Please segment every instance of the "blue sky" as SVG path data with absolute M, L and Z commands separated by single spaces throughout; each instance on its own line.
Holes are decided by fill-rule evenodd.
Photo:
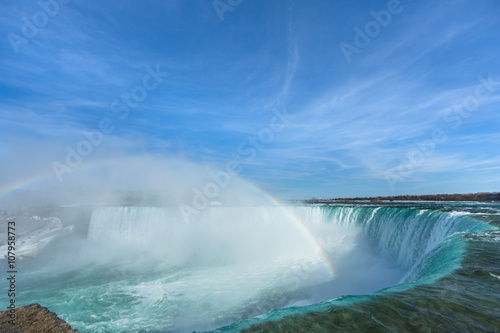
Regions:
M 65 0 L 19 1 L 8 0 L 1 3 L 0 94 L 0 187 L 35 174 L 52 174 L 55 160 L 64 165 L 68 147 L 76 150 L 89 132 L 101 131 L 103 139 L 70 175 L 78 174 L 80 166 L 111 156 L 150 154 L 166 159 L 180 159 L 215 170 L 224 168 L 230 160 L 240 163 L 239 176 L 281 198 L 295 198 L 500 191 L 500 3 L 494 0 L 476 1 L 248 1 L 206 0 L 95 1 Z M 104 120 L 114 129 L 103 133 L 99 124 Z

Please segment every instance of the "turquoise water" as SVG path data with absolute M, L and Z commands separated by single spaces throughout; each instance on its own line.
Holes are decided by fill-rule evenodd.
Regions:
M 189 225 L 179 219 L 175 209 L 162 207 L 100 207 L 91 211 L 86 225 L 75 229 L 80 231 L 54 240 L 34 257 L 27 257 L 21 261 L 18 302 L 22 304 L 39 303 L 49 308 L 82 332 L 179 332 L 204 331 L 234 332 L 242 330 L 255 331 L 322 331 L 333 328 L 350 331 L 426 331 L 445 330 L 446 324 L 464 331 L 495 331 L 500 305 L 496 291 L 500 280 L 498 244 L 500 237 L 496 227 L 500 213 L 499 205 L 463 203 L 392 203 L 380 206 L 360 205 L 327 206 L 291 205 L 287 207 L 213 207 Z

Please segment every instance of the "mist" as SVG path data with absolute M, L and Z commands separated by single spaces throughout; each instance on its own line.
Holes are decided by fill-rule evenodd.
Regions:
M 18 229 L 20 267 L 24 270 L 25 301 L 36 301 L 37 287 L 49 290 L 56 284 L 76 298 L 128 295 L 136 306 L 130 308 L 127 316 L 144 325 L 139 318 L 148 316 L 143 309 L 155 305 L 165 317 L 164 324 L 174 331 L 211 329 L 280 308 L 313 304 L 343 295 L 369 293 L 398 283 L 408 268 L 394 263 L 392 258 L 378 255 L 368 238 L 357 227 L 334 223 L 325 216 L 313 215 L 305 208 L 281 203 L 238 175 L 237 170 L 200 162 L 193 162 L 182 156 L 134 151 L 100 150 L 65 175 L 62 182 L 53 172 L 40 172 L 62 158 L 54 153 L 56 146 L 47 145 L 34 156 L 37 160 L 30 170 L 25 152 L 12 156 L 11 161 L 26 166 L 17 170 L 18 179 L 33 179 L 4 194 L 1 199 L 2 220 L 16 220 Z M 39 301 L 57 304 L 60 300 L 51 294 Z M 97 303 L 88 303 L 87 308 L 97 312 L 101 305 Z M 101 318 L 96 327 L 108 319 Z M 76 310 L 75 316 L 86 316 Z

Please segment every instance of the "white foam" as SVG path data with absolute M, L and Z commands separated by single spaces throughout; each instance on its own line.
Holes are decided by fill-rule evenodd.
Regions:
M 29 256 L 34 257 L 44 248 L 56 238 L 62 234 L 73 230 L 73 226 L 63 227 L 60 219 L 55 217 L 47 217 L 43 218 L 36 215 L 28 217 L 22 213 L 17 215 L 12 215 L 2 218 L 2 220 L 15 222 L 14 232 L 16 237 L 15 244 L 16 244 L 15 249 L 16 259 L 22 259 Z M 0 236 L 1 237 L 0 254 L 0 259 L 5 259 L 8 251 L 7 234 L 7 229 Z

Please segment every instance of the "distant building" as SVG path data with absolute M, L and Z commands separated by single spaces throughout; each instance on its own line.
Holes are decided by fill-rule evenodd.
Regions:
M 486 198 L 487 201 L 500 201 L 500 193 L 495 193 L 497 194 L 488 194 Z

